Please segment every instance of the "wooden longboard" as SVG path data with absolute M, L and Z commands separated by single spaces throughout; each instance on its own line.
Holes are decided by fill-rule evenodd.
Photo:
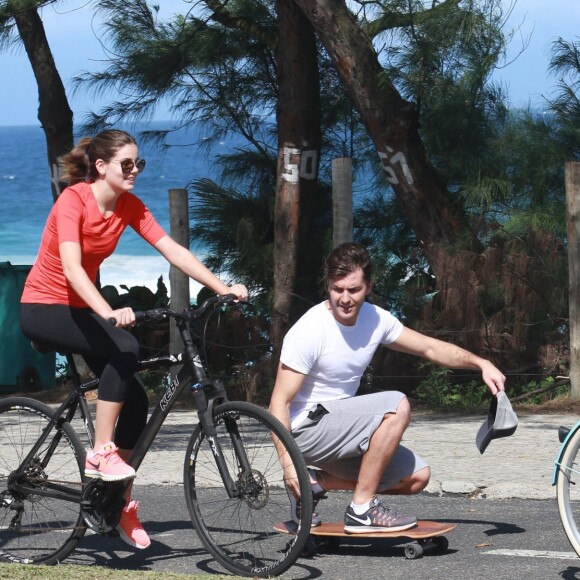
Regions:
M 338 544 L 338 538 L 352 538 L 399 539 L 412 540 L 405 547 L 406 558 L 413 559 L 421 557 L 426 549 L 436 549 L 442 552 L 446 551 L 448 547 L 448 540 L 443 536 L 456 528 L 456 524 L 444 523 L 420 519 L 414 527 L 402 531 L 380 532 L 348 533 L 344 529 L 344 522 L 328 522 L 310 529 L 310 541 L 306 547 L 307 555 L 314 555 L 318 547 L 324 543 L 325 539 L 330 540 L 334 539 Z M 275 524 L 274 529 L 280 533 L 295 534 L 297 529 L 297 524 L 291 520 Z
M 402 531 L 386 532 L 377 532 L 349 533 L 344 531 L 344 523 L 340 522 L 328 522 L 311 528 L 310 535 L 321 536 L 353 537 L 374 538 L 398 538 L 402 537 L 412 539 L 425 539 L 443 535 L 451 531 L 456 528 L 456 524 L 443 523 L 425 520 L 419 520 L 416 526 Z M 276 524 L 275 529 L 280 532 L 285 533 L 295 533 L 297 529 L 297 524 L 291 520 Z

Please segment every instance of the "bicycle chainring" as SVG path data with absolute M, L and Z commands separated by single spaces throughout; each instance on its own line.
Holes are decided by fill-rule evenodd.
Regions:
M 117 526 L 121 515 L 121 511 L 125 505 L 125 500 L 123 497 L 126 482 L 105 482 L 100 479 L 92 479 L 85 484 L 83 491 L 81 502 L 81 507 L 84 521 L 87 526 L 94 531 L 101 534 L 105 534 L 113 532 Z

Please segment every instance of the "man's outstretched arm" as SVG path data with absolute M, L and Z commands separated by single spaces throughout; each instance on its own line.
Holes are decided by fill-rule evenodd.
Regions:
M 417 356 L 449 368 L 458 369 L 468 369 L 481 371 L 483 380 L 493 395 L 500 391 L 504 391 L 506 378 L 500 370 L 488 360 L 482 358 L 456 345 L 427 336 L 405 327 L 399 337 L 395 342 L 387 346 L 393 350 Z

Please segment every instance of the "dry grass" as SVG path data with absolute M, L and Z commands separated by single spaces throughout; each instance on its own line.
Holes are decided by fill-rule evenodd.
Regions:
M 106 567 L 90 566 L 80 566 L 64 564 L 56 566 L 44 566 L 9 564 L 0 564 L 0 580 L 15 580 L 77 580 L 81 577 L 85 580 L 178 580 L 234 580 L 239 577 L 233 576 L 202 574 L 187 574 L 167 573 L 137 570 L 116 570 Z
M 535 404 L 522 402 L 513 405 L 516 411 L 520 414 L 564 414 L 577 415 L 580 419 L 580 399 L 572 400 L 569 395 L 561 395 L 541 403 Z

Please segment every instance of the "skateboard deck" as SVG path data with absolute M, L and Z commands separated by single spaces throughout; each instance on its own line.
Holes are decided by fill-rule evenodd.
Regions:
M 344 522 L 333 522 L 323 523 L 319 526 L 312 527 L 310 531 L 310 537 L 305 550 L 308 555 L 314 555 L 322 544 L 338 544 L 340 538 L 370 538 L 387 540 L 391 539 L 398 540 L 412 540 L 405 545 L 405 556 L 409 559 L 415 559 L 421 557 L 426 550 L 436 550 L 442 552 L 447 550 L 449 543 L 445 535 L 456 528 L 456 524 L 444 523 L 426 520 L 419 520 L 415 526 L 406 530 L 389 532 L 377 532 L 349 533 L 344 531 Z M 297 529 L 297 525 L 293 520 L 277 523 L 273 528 L 280 533 L 294 534 Z

